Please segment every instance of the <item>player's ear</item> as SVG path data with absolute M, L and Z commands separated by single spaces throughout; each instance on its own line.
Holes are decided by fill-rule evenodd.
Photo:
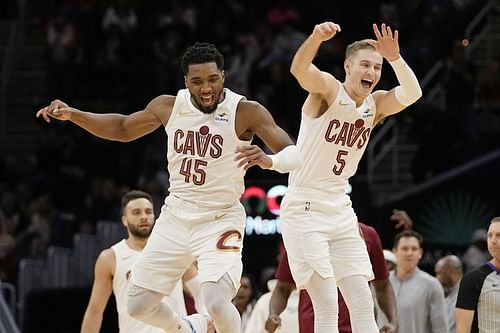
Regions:
M 348 58 L 349 59 L 345 59 L 344 64 L 344 68 L 346 75 L 350 75 L 351 63 L 350 59 Z
M 187 80 L 187 76 L 185 74 L 184 76 L 184 81 L 186 89 L 188 86 Z
M 126 228 L 127 224 L 127 217 L 123 215 L 121 218 L 122 223 Z

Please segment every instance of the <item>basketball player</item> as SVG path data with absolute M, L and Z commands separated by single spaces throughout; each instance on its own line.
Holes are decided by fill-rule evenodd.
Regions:
M 374 295 L 377 300 L 381 310 L 387 319 L 387 323 L 380 328 L 381 333 L 397 333 L 397 318 L 396 301 L 393 289 L 389 279 L 389 273 L 385 261 L 380 239 L 375 229 L 362 223 L 358 223 L 359 230 L 362 235 L 367 247 L 370 261 L 373 268 L 374 278 L 371 282 L 374 290 Z M 289 295 L 295 288 L 295 283 L 290 271 L 287 253 L 285 251 L 278 266 L 276 273 L 277 285 L 272 294 L 269 306 L 269 315 L 265 325 L 268 332 L 275 332 L 277 328 L 281 325 L 281 313 L 285 308 Z M 299 311 L 298 316 L 300 333 L 314 333 L 314 314 L 313 305 L 309 296 L 306 290 L 301 290 L 299 298 Z M 352 327 L 356 324 L 351 324 L 350 315 L 342 295 L 339 295 L 338 301 L 339 307 L 339 322 L 338 327 L 340 333 L 349 333 L 353 332 Z
M 288 191 L 283 200 L 280 217 L 283 237 L 293 277 L 299 288 L 307 290 L 314 305 L 316 333 L 338 332 L 337 285 L 342 293 L 350 313 L 353 332 L 373 333 L 378 331 L 373 312 L 373 302 L 368 284 L 373 275 L 366 248 L 357 226 L 357 218 L 351 206 L 350 198 L 345 192 L 348 180 L 355 172 L 373 127 L 387 116 L 397 113 L 416 101 L 422 93 L 415 75 L 399 54 L 398 32 L 383 24 L 380 29 L 373 25 L 376 40 L 364 40 L 355 42 L 347 47 L 344 68 L 346 73 L 345 82 L 338 81 L 333 75 L 319 70 L 312 62 L 321 44 L 333 38 L 340 30 L 340 26 L 332 22 L 325 22 L 315 26 L 312 33 L 299 48 L 292 62 L 291 71 L 300 84 L 309 94 L 302 108 L 302 118 L 297 145 L 302 154 L 304 166 L 290 174 Z M 401 85 L 389 91 L 373 91 L 381 76 L 383 57 L 390 63 Z
M 171 333 L 204 333 L 211 324 L 211 319 L 196 314 L 186 317 L 187 321 L 160 302 L 164 295 L 169 295 L 187 267 L 195 259 L 198 263 L 202 294 L 209 314 L 213 319 L 217 333 L 240 333 L 240 316 L 231 301 L 239 286 L 242 269 L 241 255 L 245 222 L 245 211 L 239 200 L 243 191 L 245 170 L 255 165 L 284 173 L 301 167 L 300 154 L 285 131 L 277 126 L 269 111 L 257 102 L 250 101 L 224 87 L 224 58 L 212 44 L 197 43 L 186 50 L 181 63 L 187 89 L 180 90 L 176 96 L 163 95 L 155 98 L 142 110 L 127 116 L 119 114 L 99 114 L 80 111 L 57 99 L 36 114 L 48 121 L 52 118 L 70 121 L 99 137 L 119 141 L 132 141 L 164 125 L 168 138 L 167 160 L 170 177 L 170 192 L 150 238 L 132 271 L 127 310 L 131 316 Z M 250 143 L 255 134 L 276 154 L 268 156 L 257 146 Z
M 126 301 L 128 289 L 128 281 L 131 269 L 138 255 L 143 249 L 153 228 L 154 218 L 153 202 L 150 194 L 140 191 L 130 191 L 123 196 L 121 205 L 122 221 L 128 232 L 128 238 L 122 240 L 111 247 L 102 251 L 96 262 L 94 281 L 90 299 L 84 317 L 81 329 L 81 333 L 99 333 L 105 308 L 112 291 L 115 296 L 118 314 L 120 332 L 126 333 L 141 332 L 161 333 L 163 330 L 145 324 L 130 317 L 126 310 Z M 179 281 L 170 296 L 162 299 L 179 313 L 186 315 L 186 310 L 183 297 L 182 281 Z M 183 278 L 194 296 L 199 296 L 196 292 L 199 288 L 189 287 L 197 283 L 196 268 L 193 264 L 184 275 Z M 204 306 L 199 297 L 195 297 L 197 306 L 203 311 Z

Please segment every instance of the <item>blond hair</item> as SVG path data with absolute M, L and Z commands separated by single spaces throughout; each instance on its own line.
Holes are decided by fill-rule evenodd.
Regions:
M 366 49 L 377 50 L 369 43 L 369 39 L 365 39 L 357 41 L 356 41 L 347 46 L 345 54 L 345 58 L 347 59 L 355 55 L 359 50 Z
M 495 217 L 492 219 L 490 224 L 497 222 L 500 222 L 500 216 L 496 216 L 498 217 Z

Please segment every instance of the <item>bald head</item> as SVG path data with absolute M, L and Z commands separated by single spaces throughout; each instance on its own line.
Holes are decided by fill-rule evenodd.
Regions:
M 445 289 L 451 288 L 457 284 L 460 280 L 463 274 L 462 262 L 457 256 L 453 255 L 447 255 L 438 261 L 435 266 L 435 271 L 436 277 L 441 283 Z

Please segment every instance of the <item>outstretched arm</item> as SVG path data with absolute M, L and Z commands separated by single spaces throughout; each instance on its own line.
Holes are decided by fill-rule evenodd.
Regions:
M 319 70 L 312 62 L 322 42 L 326 41 L 334 37 L 341 30 L 339 25 L 332 22 L 325 22 L 316 25 L 312 33 L 303 43 L 296 52 L 291 65 L 291 73 L 298 81 L 301 86 L 311 94 L 318 94 L 325 100 L 330 100 L 329 96 L 336 96 L 338 91 L 338 84 L 335 78 L 330 74 Z
M 408 106 L 412 104 L 422 96 L 422 91 L 418 81 L 414 73 L 401 56 L 398 42 L 399 34 L 397 30 L 393 33 L 390 27 L 383 23 L 380 30 L 376 24 L 373 24 L 373 29 L 377 40 L 371 40 L 371 44 L 391 65 L 395 73 L 400 85 L 389 91 L 378 91 L 374 93 L 378 111 L 376 116 L 375 123 L 379 122 L 386 117 L 401 111 Z
M 145 109 L 128 115 L 116 114 L 117 113 L 100 114 L 82 111 L 72 107 L 59 100 L 52 101 L 50 105 L 41 109 L 37 112 L 36 117 L 42 117 L 47 123 L 52 118 L 64 121 L 70 121 L 89 132 L 98 137 L 110 140 L 126 142 L 139 138 L 153 131 L 167 121 L 176 97 L 170 96 L 159 96 L 150 102 Z
M 102 251 L 98 258 L 95 265 L 95 274 L 94 281 L 89 302 L 86 310 L 84 316 L 81 328 L 81 333 L 98 333 L 101 327 L 104 311 L 112 291 L 113 274 L 115 263 L 115 256 L 112 248 Z

